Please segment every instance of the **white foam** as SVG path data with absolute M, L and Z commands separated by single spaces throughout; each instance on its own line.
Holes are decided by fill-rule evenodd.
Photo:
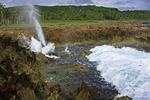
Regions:
M 60 57 L 53 55 L 45 55 L 46 57 L 56 59 L 60 58 Z
M 42 46 L 41 42 L 37 40 L 33 37 L 31 39 L 30 47 L 31 51 L 39 53 L 40 52 L 42 52 Z
M 55 48 L 55 44 L 50 42 L 51 43 L 47 43 L 49 44 L 43 47 L 41 42 L 37 40 L 33 37 L 31 39 L 30 48 L 32 52 L 40 53 L 40 52 L 44 54 L 45 56 L 49 57 L 47 56 L 48 54 L 49 53 L 54 52 Z
M 54 43 L 48 43 L 48 45 L 46 45 L 46 43 L 42 28 L 40 25 L 39 21 L 38 20 L 38 15 L 39 17 L 38 10 L 33 6 L 35 5 L 33 5 L 31 0 L 27 0 L 27 6 L 25 6 L 25 12 L 27 12 L 29 18 L 31 23 L 33 23 L 34 26 L 37 34 L 38 38 L 40 41 L 36 40 L 33 36 L 31 39 L 31 43 L 29 43 L 31 51 L 34 52 L 38 53 L 40 52 L 44 54 L 45 56 L 49 54 L 47 53 L 54 52 L 55 47 Z M 23 39 L 27 42 L 25 39 L 25 38 Z
M 68 45 L 66 44 L 65 48 L 65 52 L 69 54 L 70 54 L 70 51 L 68 49 Z
M 51 52 L 54 52 L 55 46 L 55 44 L 50 42 L 50 44 L 49 42 L 47 46 L 46 44 L 46 46 L 42 48 L 42 52 L 43 54 L 47 54 Z
M 150 100 L 150 53 L 146 53 L 141 51 L 138 51 L 132 48 L 127 47 L 119 48 L 115 48 L 112 46 L 108 46 L 104 45 L 102 46 L 98 46 L 90 50 L 93 53 L 86 57 L 91 61 L 95 61 L 98 63 L 97 70 L 100 70 L 101 72 L 102 77 L 104 77 L 106 81 L 110 82 L 111 83 L 116 86 L 116 88 L 119 92 L 120 93 L 118 96 L 118 97 L 123 96 L 128 96 L 133 98 L 133 100 Z

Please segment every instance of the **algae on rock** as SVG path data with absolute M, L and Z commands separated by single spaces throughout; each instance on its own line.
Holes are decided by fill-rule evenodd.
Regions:
M 13 38 L 13 35 L 4 35 L 0 36 L 0 99 L 5 100 L 9 100 L 12 98 L 14 98 L 20 100 L 31 100 L 32 97 L 32 100 L 36 99 L 37 100 L 41 100 L 46 99 L 46 95 L 48 95 L 48 86 L 45 82 L 45 78 L 44 77 L 40 72 L 40 71 L 43 67 L 43 63 L 39 61 L 36 59 L 36 55 L 28 50 L 21 46 L 15 38 Z
M 94 89 L 89 89 L 86 83 L 82 82 L 81 88 L 80 86 L 78 89 L 78 93 L 74 93 L 76 94 L 72 93 L 71 98 L 70 100 L 95 100 L 96 96 L 96 91 L 95 93 Z
M 126 96 L 127 97 L 123 96 L 124 97 L 120 97 L 113 100 L 132 100 L 132 98 L 130 98 Z

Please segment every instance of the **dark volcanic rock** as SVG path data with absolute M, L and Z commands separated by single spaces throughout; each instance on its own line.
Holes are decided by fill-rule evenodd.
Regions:
M 61 86 L 62 90 L 60 93 L 60 95 L 68 100 L 69 100 L 70 92 L 72 93 L 76 93 L 77 92 L 77 88 L 80 86 L 83 81 L 87 84 L 88 88 L 93 88 L 96 93 L 96 100 L 113 100 L 118 93 L 114 86 L 111 84 L 105 81 L 101 76 L 101 72 L 96 70 L 97 63 L 95 62 L 91 62 L 87 59 L 83 53 L 84 52 L 86 51 L 86 53 L 89 49 L 98 44 L 81 44 L 77 45 L 72 45 L 68 46 L 68 50 L 70 51 L 70 54 L 64 54 L 65 47 L 56 48 L 55 51 L 56 54 L 59 55 L 60 58 L 46 65 L 46 66 L 42 72 L 47 78 L 47 82 L 50 82 L 51 84 L 55 84 L 59 83 Z M 63 56 L 67 56 L 68 55 L 70 56 L 70 60 L 65 57 Z M 52 72 L 55 72 L 56 70 L 57 74 L 52 74 Z M 87 54 L 89 54 L 88 52 Z

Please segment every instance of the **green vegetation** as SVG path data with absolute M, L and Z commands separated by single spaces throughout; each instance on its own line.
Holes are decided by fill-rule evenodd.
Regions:
M 9 8 L 4 8 L 4 5 L 0 3 L 0 25 L 5 24 L 9 24 L 11 19 L 12 14 Z
M 11 29 L 16 28 L 27 28 L 32 26 L 28 23 L 17 23 L 19 24 L 15 23 L 11 23 L 13 24 L 8 24 L 10 25 L 7 24 L 0 26 L 0 28 L 13 28 Z
M 79 21 L 71 20 L 50 20 L 48 21 L 44 21 L 41 23 L 41 27 L 42 25 L 43 27 L 46 26 L 50 26 L 65 25 L 79 25 L 84 24 L 97 23 L 100 21 L 98 20 L 77 20 Z M 14 23 L 9 25 L 4 25 L 0 26 L 0 28 L 25 28 L 32 27 L 32 25 L 28 23 L 20 23 L 16 24 L 18 23 Z
M 92 6 L 36 6 L 37 10 L 38 9 L 41 16 L 41 18 L 40 18 L 43 23 L 43 21 L 45 22 L 41 25 L 47 26 L 48 25 L 66 25 L 70 24 L 70 22 L 74 25 L 82 23 L 86 23 L 86 21 L 85 21 L 86 19 L 88 23 L 89 22 L 92 20 L 92 22 L 96 22 L 97 20 L 117 20 L 121 21 L 126 20 L 150 20 L 150 11 L 120 11 L 116 8 L 111 8 Z M 0 4 L 0 25 L 6 24 L 6 25 L 15 23 L 16 24 L 21 23 L 25 23 L 29 22 L 29 18 L 27 18 L 27 12 L 23 11 L 23 7 L 14 7 L 6 8 L 2 5 L 4 4 Z M 52 20 L 52 24 L 50 24 L 51 22 Z M 96 21 L 94 21 L 95 19 Z M 73 21 L 70 21 L 71 20 Z
M 96 7 L 98 6 L 55 6 L 51 7 L 41 6 L 35 6 L 39 9 L 42 21 L 43 20 L 124 20 L 137 19 L 141 19 L 145 20 L 146 19 L 150 19 L 150 11 L 120 11 L 116 8 Z
M 10 35 L 1 35 L 0 38 L 0 53 L 1 51 L 0 58 L 0 100 L 46 100 L 48 93 L 49 86 L 45 83 L 45 78 L 40 72 L 42 68 L 44 68 L 43 64 L 45 64 L 41 61 L 38 61 L 35 54 L 30 52 L 30 50 L 25 49 L 21 44 L 21 40 L 20 42 L 15 38 L 14 34 L 12 35 L 8 34 Z
M 49 26 L 62 25 L 77 25 L 91 23 L 97 23 L 100 21 L 96 20 L 50 20 L 48 21 L 44 21 L 40 24 L 43 26 Z

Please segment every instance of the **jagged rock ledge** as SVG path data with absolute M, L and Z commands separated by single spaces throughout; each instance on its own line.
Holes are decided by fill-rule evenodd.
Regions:
M 0 38 L 0 99 L 5 100 L 53 100 L 66 100 L 58 95 L 61 90 L 59 83 L 53 86 L 49 85 L 51 84 L 45 83 L 45 79 L 43 75 L 40 72 L 44 66 L 45 60 L 43 63 L 43 59 L 46 59 L 42 54 L 37 55 L 24 47 L 23 46 L 20 40 L 15 36 L 18 36 L 14 34 L 11 34 L 7 35 L 1 35 Z M 87 85 L 84 83 L 81 84 L 83 85 L 79 88 L 77 93 L 72 93 L 70 97 L 70 100 L 95 100 L 96 93 L 93 89 L 89 89 Z M 128 99 L 115 99 L 118 100 L 131 100 L 127 98 Z

